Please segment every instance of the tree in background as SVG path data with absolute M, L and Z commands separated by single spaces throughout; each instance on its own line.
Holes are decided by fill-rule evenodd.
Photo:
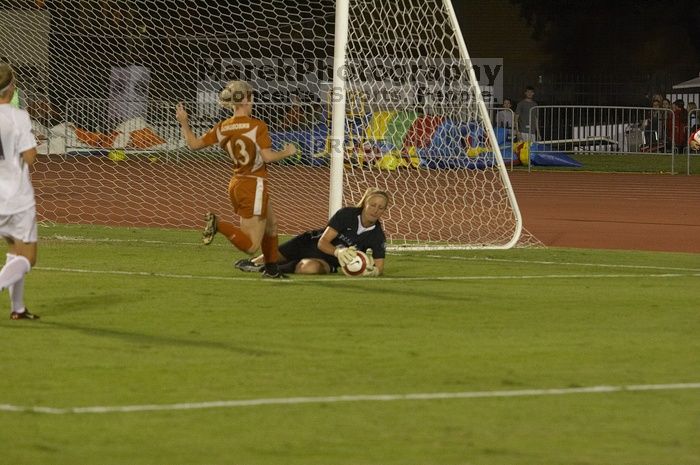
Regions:
M 553 72 L 582 72 L 591 73 L 597 70 L 611 74 L 628 74 L 632 72 L 650 74 L 668 72 L 678 75 L 696 74 L 700 69 L 700 36 L 698 26 L 700 22 L 700 4 L 692 0 L 658 1 L 629 1 L 591 0 L 587 2 L 563 2 L 555 0 L 509 0 L 514 4 L 518 5 L 522 16 L 534 29 L 533 35 L 553 57 L 547 68 Z

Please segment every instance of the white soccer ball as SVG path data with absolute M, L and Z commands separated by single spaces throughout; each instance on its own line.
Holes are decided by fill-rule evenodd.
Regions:
M 362 275 L 362 273 L 366 270 L 367 266 L 367 257 L 365 253 L 358 251 L 356 257 L 345 266 L 342 266 L 341 269 L 345 275 L 353 277 Z

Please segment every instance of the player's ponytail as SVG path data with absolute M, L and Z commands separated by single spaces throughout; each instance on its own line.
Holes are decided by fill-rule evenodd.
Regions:
M 9 64 L 5 63 L 0 63 L 0 96 L 5 97 L 9 87 L 13 82 L 15 78 L 14 72 L 12 68 Z
M 231 110 L 235 110 L 237 106 L 245 100 L 251 101 L 252 97 L 253 89 L 251 85 L 244 81 L 230 81 L 221 92 L 219 98 L 219 104 L 223 107 Z
M 390 196 L 388 192 L 374 187 L 369 187 L 365 192 L 360 200 L 356 206 L 363 209 L 365 205 L 370 198 L 376 196 L 380 196 L 384 197 L 388 207 L 391 201 Z

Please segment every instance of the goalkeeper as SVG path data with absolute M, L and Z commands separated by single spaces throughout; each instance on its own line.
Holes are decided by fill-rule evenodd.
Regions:
M 375 277 L 383 274 L 385 255 L 385 235 L 380 219 L 387 209 L 390 200 L 387 192 L 374 188 L 368 188 L 357 206 L 340 208 L 330 220 L 326 228 L 305 232 L 296 236 L 279 247 L 279 258 L 278 265 L 281 273 L 322 274 L 335 273 L 341 265 L 349 263 L 356 255 L 358 250 L 368 254 L 368 266 L 362 276 Z M 240 271 L 258 272 L 263 270 L 263 256 L 252 259 L 241 259 L 234 264 Z

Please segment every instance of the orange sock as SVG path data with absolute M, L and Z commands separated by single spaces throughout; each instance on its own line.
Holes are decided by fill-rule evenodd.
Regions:
M 275 234 L 274 236 L 264 235 L 261 243 L 261 247 L 264 258 L 264 263 L 277 263 L 279 255 L 278 250 L 278 236 Z
M 249 250 L 252 245 L 252 242 L 248 235 L 239 228 L 230 223 L 223 222 L 219 221 L 217 228 L 218 232 L 226 236 L 231 243 L 237 248 L 245 253 L 249 253 Z

